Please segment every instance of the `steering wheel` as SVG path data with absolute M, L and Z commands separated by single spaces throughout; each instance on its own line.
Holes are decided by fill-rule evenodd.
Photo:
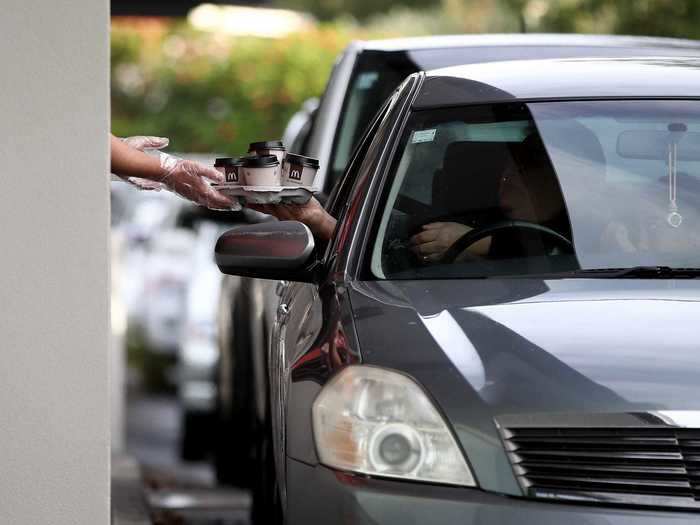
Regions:
M 512 229 L 517 229 L 534 232 L 548 236 L 561 248 L 568 253 L 573 253 L 573 246 L 572 242 L 562 235 L 554 230 L 545 226 L 532 222 L 520 220 L 505 220 L 471 230 L 463 235 L 446 251 L 441 260 L 441 263 L 453 263 L 461 253 L 473 244 L 484 238 Z

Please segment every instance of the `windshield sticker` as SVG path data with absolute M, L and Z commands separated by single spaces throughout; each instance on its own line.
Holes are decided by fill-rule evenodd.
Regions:
M 372 88 L 380 75 L 376 72 L 367 72 L 359 75 L 357 81 L 357 89 L 364 90 Z
M 436 129 L 427 129 L 429 130 L 414 131 L 411 142 L 414 144 L 420 143 L 431 142 L 434 140 L 436 133 Z

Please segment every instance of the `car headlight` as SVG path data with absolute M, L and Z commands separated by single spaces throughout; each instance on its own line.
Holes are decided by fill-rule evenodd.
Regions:
M 443 419 L 421 388 L 410 378 L 400 373 L 372 366 L 356 365 L 347 367 L 336 375 L 321 391 L 313 404 L 313 430 L 320 461 L 333 468 L 373 475 L 460 485 L 475 486 L 476 482 L 459 447 Z

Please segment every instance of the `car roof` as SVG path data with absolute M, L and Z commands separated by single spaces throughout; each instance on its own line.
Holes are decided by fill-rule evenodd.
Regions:
M 363 50 L 374 51 L 398 51 L 455 47 L 516 46 L 539 46 L 608 47 L 657 48 L 662 47 L 678 49 L 686 48 L 696 51 L 700 49 L 700 42 L 693 40 L 657 37 L 606 35 L 596 35 L 541 33 L 515 33 L 511 34 L 493 34 L 445 35 L 362 41 L 355 41 L 352 45 L 359 51 Z
M 583 58 L 494 62 L 450 67 L 429 72 L 414 103 L 416 109 L 481 103 L 504 102 L 517 100 L 611 98 L 700 98 L 700 57 L 640 57 L 636 58 Z

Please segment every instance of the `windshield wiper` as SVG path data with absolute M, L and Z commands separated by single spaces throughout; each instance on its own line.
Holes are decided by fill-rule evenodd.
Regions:
M 619 268 L 583 269 L 572 272 L 573 276 L 581 276 L 607 278 L 647 278 L 651 279 L 660 278 L 695 278 L 700 276 L 700 268 L 677 268 L 666 266 L 635 266 L 637 267 Z

